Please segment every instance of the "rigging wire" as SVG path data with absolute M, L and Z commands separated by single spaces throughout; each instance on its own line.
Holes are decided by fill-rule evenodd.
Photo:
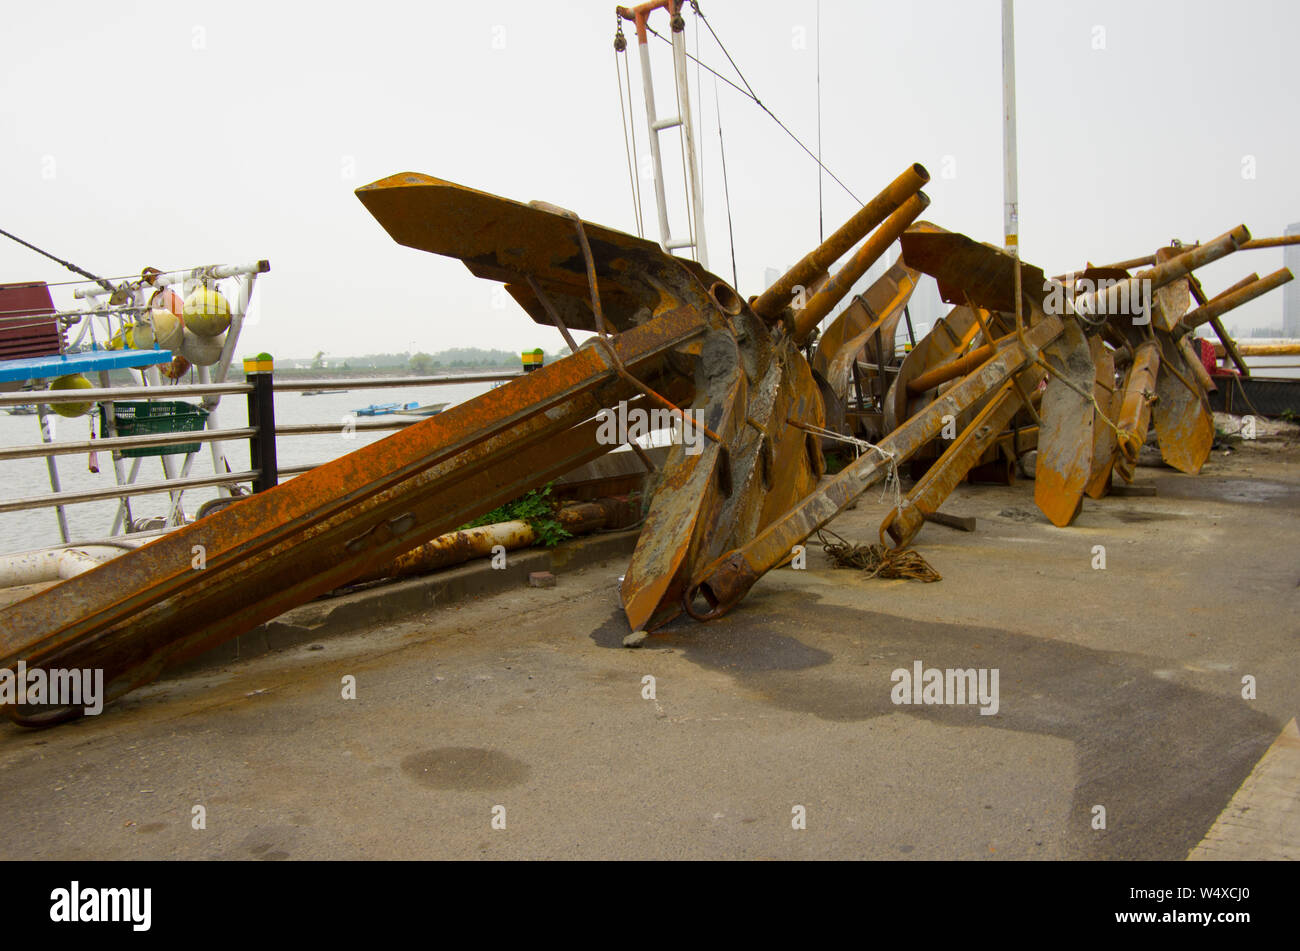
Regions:
M 640 193 L 634 166 L 635 142 L 635 128 L 633 124 L 632 133 L 633 141 L 630 148 L 628 138 L 628 119 L 623 97 L 623 72 L 619 64 L 619 51 L 617 47 L 614 52 L 620 109 L 623 121 L 623 133 L 629 173 L 630 190 L 634 205 L 634 217 L 639 237 L 644 237 Z M 630 104 L 631 85 L 629 72 L 628 77 L 628 96 Z M 624 62 L 626 66 L 626 55 L 624 51 Z
M 743 88 L 729 78 L 723 75 L 687 52 L 687 56 L 703 68 L 752 101 L 768 114 L 787 135 L 824 170 L 826 174 L 856 202 L 862 206 L 862 200 L 800 140 L 754 93 L 748 82 L 737 67 L 737 73 L 747 88 Z M 710 24 L 696 6 L 696 13 L 708 28 L 734 68 L 735 64 Z M 647 24 L 646 29 L 658 39 L 671 45 L 671 41 Z
M 68 261 L 62 259 L 0 228 L 0 234 L 58 263 L 67 269 L 101 285 L 106 291 L 113 292 L 117 290 L 108 280 L 93 274 Z
M 694 206 L 696 197 L 693 193 L 687 164 L 686 149 L 686 110 L 676 68 L 673 71 L 679 129 L 678 134 L 684 193 L 686 197 L 687 223 L 688 239 L 697 259 L 699 255 L 699 250 L 694 227 Z M 689 78 L 687 74 L 687 90 L 689 94 Z M 685 47 L 683 42 L 683 52 Z
M 733 288 L 738 287 L 738 278 L 734 242 L 734 233 L 725 155 L 725 142 L 723 136 L 720 108 L 716 78 L 714 83 L 715 105 L 719 135 L 721 163 L 728 227 L 730 253 L 733 272 Z
M 703 99 L 702 94 L 702 85 L 700 77 L 699 52 L 699 38 L 700 34 L 698 30 L 694 30 L 696 74 L 696 96 L 695 100 L 699 105 L 702 118 Z M 701 147 L 698 154 L 700 191 L 702 195 L 707 193 L 707 187 L 705 179 L 705 162 L 706 150 Z M 701 126 L 703 126 L 703 121 L 701 117 Z

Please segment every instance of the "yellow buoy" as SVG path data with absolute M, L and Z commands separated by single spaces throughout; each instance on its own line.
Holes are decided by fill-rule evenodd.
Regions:
M 62 391 L 76 389 L 91 389 L 94 385 L 82 374 L 73 374 L 57 378 L 49 386 L 49 391 Z M 93 404 L 89 402 L 82 403 L 59 403 L 49 404 L 51 409 L 57 414 L 66 418 L 73 418 L 81 416 L 89 412 Z
M 184 301 L 184 324 L 186 328 L 201 337 L 214 338 L 227 331 L 231 321 L 231 310 L 228 300 L 216 290 L 200 284 Z

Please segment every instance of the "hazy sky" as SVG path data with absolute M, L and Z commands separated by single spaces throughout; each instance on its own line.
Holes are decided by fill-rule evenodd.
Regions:
M 612 49 L 615 5 L 607 0 L 372 3 L 168 2 L 61 2 L 12 4 L 0 35 L 1 113 L 7 143 L 0 156 L 0 226 L 102 275 L 269 258 L 241 353 L 265 348 L 282 357 L 472 346 L 557 349 L 563 342 L 454 261 L 396 246 L 355 199 L 354 188 L 399 171 L 420 171 L 520 200 L 545 199 L 609 226 L 635 231 Z M 1256 236 L 1276 235 L 1300 216 L 1300 87 L 1293 61 L 1300 44 L 1300 5 L 1289 0 L 1019 0 L 1017 18 L 1021 235 L 1024 257 L 1051 272 L 1148 253 L 1171 239 L 1206 240 L 1244 221 Z M 929 219 L 978 239 L 1002 242 L 1000 24 L 998 0 L 820 0 L 822 158 L 864 201 L 914 160 L 931 169 Z M 741 293 L 759 292 L 765 267 L 785 267 L 811 248 L 818 238 L 817 166 L 752 102 L 719 84 Z M 702 0 L 702 9 L 762 100 L 810 145 L 816 145 L 817 3 L 813 0 Z M 699 114 L 712 270 L 731 280 L 713 81 L 704 73 Z M 0 281 L 69 279 L 59 267 L 6 240 L 0 243 Z M 1203 272 L 1211 294 L 1253 270 L 1265 274 L 1282 266 L 1282 251 L 1241 252 Z M 1281 324 L 1280 292 L 1229 315 L 1239 327 Z M 651 38 L 661 114 L 673 107 L 669 47 Z M 823 186 L 827 232 L 855 209 L 852 200 L 827 178 Z M 645 135 L 634 35 L 628 33 L 640 149 Z M 726 59 L 701 27 L 700 58 L 729 76 Z M 676 139 L 663 136 L 672 182 L 681 180 Z M 687 11 L 687 43 L 695 51 L 697 22 Z M 55 305 L 72 305 L 64 287 Z M 668 33 L 662 12 L 651 24 Z

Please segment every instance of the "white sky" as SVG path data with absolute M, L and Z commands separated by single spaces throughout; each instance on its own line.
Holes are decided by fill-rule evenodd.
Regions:
M 305 4 L 164 2 L 10 4 L 0 41 L 0 117 L 7 141 L 0 155 L 0 226 L 91 270 L 110 276 L 268 257 L 273 271 L 258 281 L 257 323 L 246 330 L 240 352 L 266 349 L 281 357 L 472 346 L 558 349 L 559 332 L 538 326 L 456 262 L 395 245 L 352 195 L 355 187 L 400 171 L 419 171 L 524 201 L 536 198 L 572 208 L 591 221 L 635 231 L 613 61 L 614 4 L 605 0 Z M 1300 129 L 1297 124 L 1300 5 L 1286 0 L 1019 0 L 1017 18 L 1021 237 L 1024 257 L 1051 272 L 1148 253 L 1171 239 L 1206 240 L 1244 221 L 1257 237 L 1276 235 L 1300 216 Z M 999 0 L 821 0 L 822 149 L 824 160 L 864 201 L 914 160 L 932 172 L 930 220 L 1000 245 L 1002 226 Z M 755 105 L 720 85 L 741 293 L 760 291 L 765 267 L 786 267 L 817 243 L 817 167 Z M 816 141 L 816 0 L 702 0 L 702 9 L 763 101 L 812 147 Z M 705 73 L 700 114 L 712 270 L 731 280 L 712 81 Z M 6 240 L 0 243 L 0 281 L 70 279 L 58 266 Z M 1282 266 L 1281 250 L 1242 252 L 1203 272 L 1213 294 L 1253 269 L 1264 275 Z M 1239 328 L 1281 324 L 1281 292 L 1229 315 Z M 669 48 L 652 37 L 660 112 L 672 111 Z M 828 233 L 856 207 L 828 178 L 823 192 Z M 634 34 L 627 28 L 641 151 L 646 141 Z M 726 60 L 701 27 L 700 57 L 729 76 Z M 676 139 L 663 137 L 673 181 L 681 178 Z M 695 50 L 697 21 L 687 12 L 687 43 Z M 651 24 L 668 34 L 662 11 Z

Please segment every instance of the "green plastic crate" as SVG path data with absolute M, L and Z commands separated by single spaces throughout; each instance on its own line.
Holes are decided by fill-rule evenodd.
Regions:
M 209 412 L 200 406 L 181 401 L 127 402 L 113 402 L 116 435 L 121 437 L 152 434 L 202 431 Z M 200 450 L 199 442 L 164 446 L 121 450 L 122 457 L 143 457 L 190 453 Z M 107 435 L 109 431 L 106 406 L 100 404 L 101 432 Z

